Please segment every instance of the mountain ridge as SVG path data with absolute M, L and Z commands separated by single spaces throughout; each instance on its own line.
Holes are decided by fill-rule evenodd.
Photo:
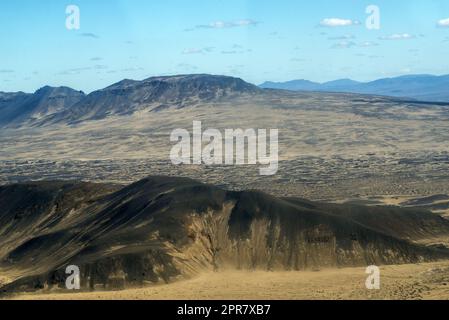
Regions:
M 87 94 L 67 87 L 54 87 L 46 86 L 37 90 L 32 94 L 20 92 L 12 93 L 6 93 L 0 92 L 0 127 L 43 126 L 62 123 L 67 124 L 74 124 L 90 120 L 99 120 L 114 115 L 118 116 L 129 115 L 139 111 L 157 112 L 169 108 L 182 108 L 202 104 L 227 103 L 232 104 L 235 99 L 246 99 L 257 96 L 263 98 L 271 94 L 264 89 L 270 88 L 275 89 L 292 90 L 302 92 L 331 92 L 382 96 L 413 100 L 423 103 L 427 100 L 437 103 L 447 103 L 449 96 L 446 89 L 449 84 L 449 76 L 414 75 L 381 79 L 366 83 L 357 82 L 350 79 L 341 79 L 320 84 L 305 80 L 295 80 L 284 83 L 267 82 L 258 87 L 239 78 L 226 76 L 202 74 L 188 74 L 184 75 L 162 76 L 151 77 L 143 80 L 125 79 L 106 87 Z M 281 97 L 283 93 L 279 91 L 275 94 Z
M 203 74 L 193 74 L 191 75 L 182 75 L 151 77 L 140 81 L 136 80 L 125 79 L 102 89 L 94 91 L 85 96 L 81 100 L 67 108 L 52 114 L 38 122 L 39 125 L 56 123 L 60 122 L 75 123 L 88 120 L 99 120 L 111 115 L 128 115 L 144 109 L 157 110 L 169 107 L 181 108 L 198 103 L 205 103 L 218 102 L 224 99 L 231 99 L 244 95 L 255 95 L 263 90 L 238 78 Z
M 449 75 L 443 75 L 439 76 L 424 74 L 419 74 L 415 75 L 408 75 L 396 77 L 378 79 L 370 82 L 360 82 L 349 79 L 342 79 L 321 83 L 304 80 L 293 80 L 285 82 L 266 82 L 259 85 L 262 88 L 268 88 L 301 91 L 330 92 L 335 92 L 378 95 L 403 98 L 410 98 L 422 101 L 445 102 L 449 102 L 449 94 L 447 90 L 449 86 Z
M 71 88 L 62 86 L 58 87 L 45 86 L 30 94 L 21 92 L 13 93 L 0 93 L 0 125 L 5 125 L 12 124 L 16 126 L 26 122 L 43 118 L 59 112 L 72 106 L 84 98 L 85 94 L 81 91 L 78 91 Z

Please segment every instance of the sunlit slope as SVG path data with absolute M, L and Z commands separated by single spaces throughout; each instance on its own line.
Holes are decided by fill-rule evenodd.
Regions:
M 230 192 L 185 178 L 150 177 L 123 188 L 116 186 L 54 182 L 7 186 L 0 189 L 0 226 L 1 256 L 0 272 L 9 277 L 11 283 L 3 288 L 4 291 L 31 290 L 64 283 L 66 265 L 77 265 L 81 268 L 83 287 L 88 288 L 138 285 L 149 282 L 172 281 L 208 270 L 231 269 L 287 270 L 315 269 L 322 267 L 360 266 L 372 264 L 396 264 L 429 261 L 449 257 L 449 251 L 422 246 L 412 242 L 414 237 L 449 235 L 449 222 L 429 212 L 410 209 L 372 208 L 318 204 L 298 199 L 281 199 L 259 192 Z

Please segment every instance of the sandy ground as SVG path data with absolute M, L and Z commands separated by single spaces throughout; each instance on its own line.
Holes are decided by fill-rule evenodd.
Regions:
M 256 299 L 268 299 L 272 300 L 285 299 L 299 300 L 322 299 L 330 300 L 337 299 L 364 299 L 401 299 L 449 299 L 449 261 L 435 263 L 381 267 L 381 290 L 368 290 L 365 286 L 366 279 L 365 268 L 352 268 L 325 270 L 314 272 L 241 272 L 237 271 L 205 274 L 190 280 L 165 285 L 111 292 L 65 293 L 36 294 L 15 296 L 14 299 L 49 300 L 108 300 L 112 299 L 141 300 L 164 300 L 168 299 L 187 300 L 204 299 L 208 300 L 223 299 L 241 300 Z

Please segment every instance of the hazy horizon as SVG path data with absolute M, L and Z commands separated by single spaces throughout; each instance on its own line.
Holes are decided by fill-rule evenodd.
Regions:
M 242 77 L 229 75 L 209 74 L 210 75 L 219 76 L 223 76 L 239 78 L 246 82 L 247 82 L 256 86 L 260 86 L 267 82 L 278 83 L 285 83 L 295 81 L 309 81 L 318 84 L 323 84 L 330 83 L 335 81 L 344 80 L 350 80 L 361 83 L 367 83 L 379 80 L 396 78 L 405 77 L 422 76 L 441 77 L 448 76 L 449 74 L 406 74 L 394 77 L 375 78 L 373 79 L 362 81 L 364 80 L 359 80 L 349 77 L 334 79 L 318 82 L 309 79 L 301 78 L 296 78 L 277 81 L 273 81 L 268 79 L 260 83 L 255 83 L 248 81 Z M 0 92 L 7 93 L 14 93 L 21 92 L 31 94 L 47 86 L 52 87 L 67 87 L 73 89 L 77 91 L 81 91 L 86 94 L 89 94 L 95 91 L 100 90 L 112 85 L 121 81 L 127 80 L 138 81 L 143 81 L 150 78 L 157 77 L 173 77 L 187 75 L 195 75 L 208 74 L 206 73 L 193 73 L 189 74 L 182 74 L 160 75 L 152 75 L 140 79 L 128 78 L 124 78 L 117 81 L 113 83 L 109 83 L 102 87 L 96 88 L 90 91 L 86 91 L 78 88 L 64 85 L 54 85 L 45 84 L 32 90 L 28 91 L 19 90 L 5 91 L 0 90 Z
M 159 3 L 143 1 L 76 1 L 80 11 L 80 30 L 67 30 L 66 25 L 68 3 L 61 0 L 43 3 L 27 0 L 0 4 L 0 34 L 4 40 L 3 49 L 0 53 L 0 91 L 7 92 L 19 91 L 32 92 L 43 86 L 66 86 L 89 92 L 124 79 L 143 79 L 156 75 L 204 73 L 239 77 L 250 83 L 259 84 L 265 81 L 287 81 L 295 79 L 305 79 L 319 83 L 345 78 L 366 82 L 376 79 L 412 74 L 449 74 L 449 65 L 447 61 L 449 38 L 449 3 L 441 0 L 423 1 L 390 1 L 380 0 L 375 3 L 379 11 L 379 28 L 368 29 L 365 21 L 370 17 L 369 2 L 339 1 L 320 0 L 310 4 L 287 0 L 279 3 L 248 0 L 244 1 L 206 2 L 192 1 L 188 3 L 176 0 Z

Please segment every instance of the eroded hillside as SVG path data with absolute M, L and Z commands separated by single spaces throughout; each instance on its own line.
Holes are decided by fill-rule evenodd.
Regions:
M 311 270 L 327 267 L 357 266 L 412 263 L 449 258 L 449 251 L 443 247 L 424 246 L 416 243 L 426 237 L 449 236 L 449 221 L 429 212 L 411 208 L 407 209 L 321 204 L 298 199 L 281 199 L 256 191 L 232 192 L 184 178 L 150 177 L 125 187 L 79 183 L 45 182 L 0 187 L 0 243 L 0 272 L 4 284 L 2 291 L 6 293 L 64 286 L 65 268 L 69 265 L 80 266 L 82 287 L 86 290 L 98 288 L 113 289 L 162 282 L 170 282 L 206 271 L 229 269 L 270 270 Z M 380 216 L 383 224 L 377 223 Z

